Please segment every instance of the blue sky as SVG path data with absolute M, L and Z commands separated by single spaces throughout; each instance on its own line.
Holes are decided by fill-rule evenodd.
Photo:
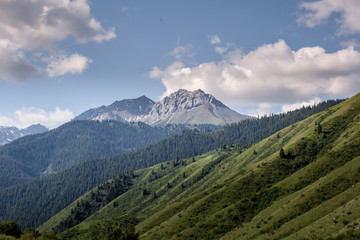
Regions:
M 241 113 L 255 115 L 285 111 L 308 104 L 314 104 L 325 99 L 349 97 L 360 91 L 360 16 L 357 12 L 360 8 L 360 0 L 320 0 L 316 1 L 260 0 L 220 0 L 174 1 L 156 0 L 152 1 L 92 0 L 57 1 L 53 0 L 17 0 L 13 1 L 5 0 L 0 2 L 0 125 L 24 127 L 39 122 L 51 128 L 58 126 L 87 109 L 110 104 L 117 100 L 145 95 L 155 101 L 181 88 L 192 90 L 200 88 Z

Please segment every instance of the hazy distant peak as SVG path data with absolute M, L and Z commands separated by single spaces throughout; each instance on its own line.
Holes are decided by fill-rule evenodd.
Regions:
M 23 129 L 19 129 L 15 127 L 6 127 L 0 126 L 0 146 L 11 142 L 19 138 L 27 135 L 40 133 L 48 131 L 48 129 L 42 125 L 40 124 L 35 124 Z
M 25 131 L 30 134 L 34 134 L 44 132 L 50 130 L 44 126 L 40 124 L 36 124 L 32 125 L 22 130 Z

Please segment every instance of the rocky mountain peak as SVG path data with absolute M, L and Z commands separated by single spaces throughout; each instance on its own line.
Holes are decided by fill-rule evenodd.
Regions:
M 151 108 L 155 103 L 154 101 L 150 99 L 143 95 L 143 96 L 140 97 L 135 99 L 125 99 L 120 101 L 116 101 L 108 107 L 111 110 L 122 111 L 126 111 L 131 114 L 136 115 L 144 115 L 149 113 L 151 109 Z
M 112 104 L 109 106 L 117 106 L 121 105 L 122 108 L 125 105 L 143 104 L 148 104 L 150 105 L 155 103 L 154 101 L 148 98 L 144 95 L 138 98 L 132 99 L 124 99 L 120 101 L 116 101 Z
M 98 108 L 90 109 L 79 115 L 73 120 L 96 120 L 100 121 L 105 120 L 115 120 L 125 122 L 139 121 L 139 117 L 147 114 L 151 111 L 152 107 L 155 103 L 155 102 L 143 95 L 141 97 L 134 99 L 125 99 L 120 101 L 116 101 L 108 106 L 102 106 Z
M 218 107 L 230 109 L 211 95 L 204 92 L 200 89 L 193 91 L 189 91 L 184 89 L 180 89 L 166 97 L 154 106 L 160 111 L 157 112 L 168 112 L 170 109 L 170 112 L 174 112 L 180 109 L 184 110 L 188 110 L 201 105 L 209 104 L 216 108 Z M 165 111 L 161 111 L 162 108 Z
M 250 117 L 248 116 L 242 115 L 230 109 L 211 95 L 206 93 L 200 89 L 194 91 L 190 91 L 183 89 L 181 89 L 165 97 L 161 101 L 155 102 L 145 96 L 134 99 L 126 99 L 114 102 L 114 103 L 108 106 L 103 106 L 99 108 L 91 109 L 76 117 L 75 120 L 115 120 L 129 122 L 138 122 L 140 121 L 152 125 L 181 124 L 222 124 L 230 122 L 235 122 Z

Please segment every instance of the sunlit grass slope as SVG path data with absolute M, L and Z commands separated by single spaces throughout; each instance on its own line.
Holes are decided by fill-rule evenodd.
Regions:
M 311 239 L 332 237 L 359 227 L 360 219 L 360 122 L 360 94 L 350 99 L 311 117 L 286 128 L 241 152 L 234 145 L 193 158 L 168 162 L 135 172 L 132 184 L 125 192 L 77 225 L 61 234 L 67 238 L 86 238 L 86 234 L 92 226 L 108 221 L 113 221 L 128 216 L 137 218 L 136 230 L 140 233 L 140 239 Z M 61 220 L 72 214 L 73 204 L 42 226 L 41 230 L 50 230 L 58 225 Z

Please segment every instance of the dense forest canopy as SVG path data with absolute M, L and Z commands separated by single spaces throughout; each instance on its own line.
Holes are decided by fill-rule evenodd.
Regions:
M 92 159 L 109 157 L 138 149 L 165 138 L 181 132 L 186 129 L 219 129 L 219 126 L 209 125 L 198 125 L 194 126 L 178 125 L 169 125 L 165 127 L 152 127 L 140 122 L 136 123 L 125 123 L 114 121 L 72 121 L 46 133 L 28 136 L 17 140 L 0 148 L 0 189 L 9 186 L 28 181 L 30 179 L 48 175 L 67 169 L 86 160 Z

